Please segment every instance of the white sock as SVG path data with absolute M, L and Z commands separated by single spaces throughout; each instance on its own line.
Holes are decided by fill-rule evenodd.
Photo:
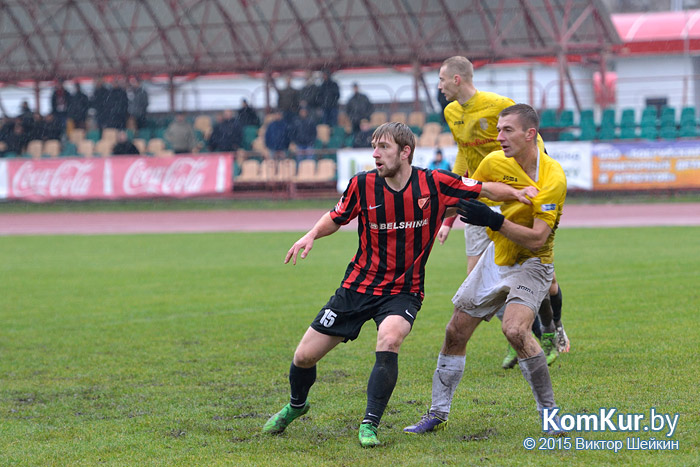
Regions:
M 442 419 L 447 420 L 451 405 L 452 400 L 457 387 L 463 375 L 466 360 L 466 356 L 449 355 L 439 354 L 437 362 L 437 367 L 434 373 L 432 388 L 432 403 L 430 412 L 435 414 Z

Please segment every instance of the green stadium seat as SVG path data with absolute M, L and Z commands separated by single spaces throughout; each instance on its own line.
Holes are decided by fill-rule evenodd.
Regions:
M 579 126 L 583 127 L 585 125 L 590 125 L 588 124 L 595 126 L 594 113 L 592 109 L 584 109 L 580 111 L 579 118 Z
M 675 126 L 676 123 L 675 118 L 675 109 L 672 107 L 664 107 L 661 112 L 660 122 L 661 126 L 667 126 L 671 125 Z
M 679 136 L 687 138 L 692 137 L 694 138 L 700 136 L 700 134 L 698 131 L 697 127 L 694 123 L 692 124 L 688 123 L 686 124 L 681 126 L 679 133 Z
M 552 109 L 545 109 L 540 112 L 540 128 L 544 129 L 547 128 L 553 128 L 557 126 L 556 110 Z
M 662 126 L 659 132 L 659 137 L 663 139 L 674 139 L 678 138 L 679 134 L 678 130 L 675 126 L 667 125 L 666 126 Z
M 605 125 L 601 126 L 598 137 L 600 140 L 607 141 L 613 140 L 617 138 L 615 126 L 613 125 Z
M 564 131 L 559 134 L 559 141 L 574 141 L 577 139 L 576 138 L 573 132 L 565 131 Z
M 656 107 L 651 106 L 647 106 L 643 111 L 640 123 L 640 126 L 658 125 L 658 113 Z
M 634 128 L 637 125 L 635 117 L 635 110 L 630 108 L 626 108 L 622 110 L 620 121 L 620 128 L 630 127 Z
M 691 106 L 687 106 L 681 110 L 680 121 L 681 126 L 691 123 L 694 125 L 696 124 L 696 111 L 695 107 Z
M 601 117 L 601 128 L 605 126 L 610 126 L 614 127 L 618 125 L 615 119 L 615 109 L 611 108 L 607 108 L 603 110 Z
M 63 144 L 61 150 L 60 156 L 62 157 L 75 156 L 77 155 L 77 146 L 73 143 L 69 141 L 68 141 L 64 143 Z
M 85 136 L 86 138 L 95 142 L 99 141 L 101 138 L 101 133 L 99 129 L 92 129 L 87 131 Z
M 567 109 L 561 111 L 557 122 L 557 126 L 561 128 L 565 128 L 569 127 L 574 126 L 574 114 L 572 110 L 565 110 Z
M 645 139 L 654 140 L 658 138 L 658 130 L 655 125 L 643 125 L 641 128 L 640 134 L 640 138 Z
M 431 113 L 426 116 L 426 123 L 435 122 L 433 123 L 438 123 L 442 124 L 443 122 L 442 118 L 443 118 L 442 114 L 438 113 Z
M 153 136 L 152 129 L 148 127 L 145 127 L 138 130 L 138 137 L 145 140 L 146 141 L 150 140 Z
M 620 129 L 619 138 L 622 139 L 636 139 L 637 137 L 637 131 L 635 126 L 622 126 Z
M 594 124 L 585 124 L 581 126 L 581 132 L 578 140 L 585 141 L 591 141 L 597 139 L 597 133 L 596 128 Z

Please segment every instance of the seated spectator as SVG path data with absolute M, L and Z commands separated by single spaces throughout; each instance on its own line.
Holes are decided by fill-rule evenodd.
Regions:
M 23 127 L 21 118 L 17 118 L 11 125 L 4 137 L 5 149 L 5 153 L 14 153 L 17 155 L 23 154 L 29 141 L 28 135 L 25 132 Z
M 242 127 L 249 126 L 253 126 L 260 127 L 261 122 L 259 117 L 254 109 L 249 106 L 247 100 L 243 99 L 242 102 L 242 107 L 239 109 L 237 119 L 238 117 L 239 122 Z
M 178 154 L 185 153 L 191 153 L 195 149 L 196 143 L 196 139 L 193 127 L 187 120 L 184 113 L 178 113 L 175 119 L 167 128 L 164 135 L 164 139 L 168 142 L 173 151 Z
M 265 144 L 271 152 L 274 159 L 282 159 L 286 157 L 290 142 L 288 124 L 282 119 L 282 113 L 276 111 L 272 116 L 265 133 Z
M 60 140 L 62 137 L 64 128 L 64 124 L 57 118 L 52 114 L 47 114 L 44 118 L 43 127 L 43 131 L 40 139 L 44 141 L 52 139 Z
M 302 106 L 297 117 L 293 120 L 291 130 L 291 141 L 294 142 L 297 148 L 297 153 L 296 157 L 298 161 L 305 159 L 313 159 L 315 154 L 314 147 L 317 135 L 315 119 L 310 115 L 308 107 Z
M 442 151 L 439 149 L 437 149 L 433 161 L 430 163 L 428 168 L 432 170 L 440 169 L 448 171 L 452 171 L 450 165 L 446 160 L 444 160 Z
M 129 139 L 126 131 L 120 130 L 117 135 L 117 141 L 114 145 L 112 151 L 112 155 L 140 155 L 138 148 Z
M 372 137 L 374 130 L 371 125 L 369 120 L 363 119 L 360 123 L 360 129 L 353 137 L 353 147 L 358 148 L 371 147 Z
M 241 147 L 243 140 L 243 129 L 238 119 L 234 118 L 233 111 L 228 109 L 222 112 L 220 119 L 214 126 L 208 142 L 209 147 L 212 151 L 217 152 L 223 151 L 228 152 L 237 150 Z

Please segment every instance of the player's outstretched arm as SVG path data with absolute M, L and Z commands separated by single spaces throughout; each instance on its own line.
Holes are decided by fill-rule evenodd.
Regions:
M 317 222 L 311 230 L 294 243 L 287 253 L 284 262 L 286 265 L 291 259 L 294 266 L 296 263 L 298 253 L 302 251 L 300 256 L 303 260 L 308 255 L 312 248 L 314 240 L 334 233 L 341 227 L 333 221 L 329 213 L 325 213 Z
M 510 201 L 515 200 L 528 205 L 532 204 L 530 200 L 538 194 L 538 190 L 533 186 L 529 186 L 521 190 L 518 190 L 507 184 L 499 182 L 483 182 L 480 197 L 484 197 L 494 201 Z

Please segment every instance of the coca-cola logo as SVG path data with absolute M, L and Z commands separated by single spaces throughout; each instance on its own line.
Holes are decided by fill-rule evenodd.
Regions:
M 60 163 L 56 166 L 45 166 L 38 167 L 32 162 L 27 162 L 22 164 L 12 178 L 12 193 L 17 197 L 43 196 L 58 197 L 81 197 L 89 194 L 93 178 L 91 174 L 95 164 L 86 161 L 73 160 Z
M 151 166 L 146 159 L 139 159 L 133 162 L 126 171 L 123 183 L 124 194 L 135 195 L 144 193 L 169 195 L 176 194 L 189 194 L 201 192 L 205 179 L 208 160 L 201 158 L 180 157 L 175 159 L 169 166 Z

